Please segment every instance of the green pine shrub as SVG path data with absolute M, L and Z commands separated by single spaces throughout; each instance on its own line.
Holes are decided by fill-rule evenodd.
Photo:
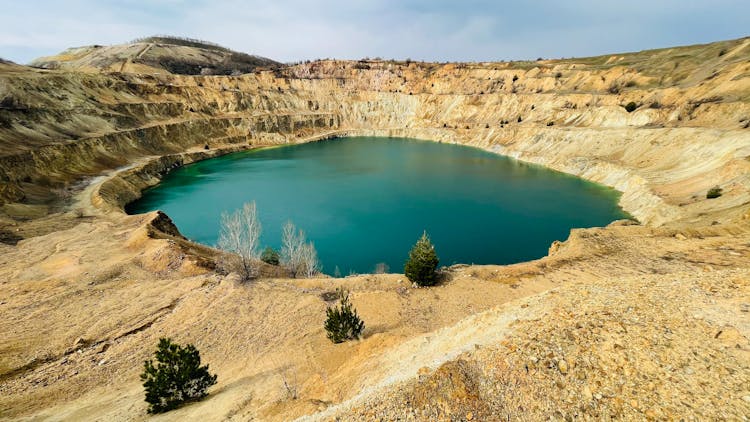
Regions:
M 343 289 L 337 289 L 336 293 L 339 299 L 339 306 L 328 307 L 326 311 L 326 320 L 324 326 L 327 333 L 327 337 L 335 344 L 349 340 L 358 338 L 364 329 L 364 323 L 359 317 L 349 301 L 349 292 Z
M 208 365 L 200 366 L 201 362 L 199 351 L 191 344 L 184 347 L 174 343 L 168 338 L 160 338 L 155 354 L 156 366 L 151 359 L 144 362 L 144 372 L 140 375 L 145 391 L 145 401 L 149 404 L 148 413 L 160 413 L 174 409 L 186 402 L 199 400 L 207 395 L 206 389 L 216 383 L 217 375 L 211 375 L 208 371 Z
M 706 196 L 707 199 L 712 199 L 720 197 L 723 193 L 723 189 L 717 185 L 709 189 Z
M 425 231 L 421 237 L 410 251 L 408 260 L 405 265 L 405 275 L 411 281 L 421 286 L 431 286 L 436 284 L 438 279 L 436 271 L 439 259 L 435 251 L 434 247 Z
M 262 261 L 271 265 L 279 265 L 280 261 L 280 256 L 279 252 L 274 249 L 270 247 L 266 247 L 263 251 L 260 258 Z
M 629 113 L 631 113 L 636 110 L 638 106 L 637 105 L 635 102 L 630 102 L 624 106 L 625 110 Z

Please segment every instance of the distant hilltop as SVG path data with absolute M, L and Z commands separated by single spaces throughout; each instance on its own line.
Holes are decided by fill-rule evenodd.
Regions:
M 157 73 L 161 71 L 167 73 L 189 75 L 227 75 L 249 73 L 260 67 L 269 67 L 280 66 L 279 62 L 267 58 L 234 51 L 214 43 L 195 39 L 160 35 L 150 37 L 140 38 L 126 44 L 107 46 L 98 45 L 70 48 L 56 55 L 39 58 L 30 63 L 32 67 L 90 72 Z

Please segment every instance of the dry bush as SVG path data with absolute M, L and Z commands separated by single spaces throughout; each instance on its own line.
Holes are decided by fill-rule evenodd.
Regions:
M 381 263 L 377 263 L 375 266 L 374 273 L 377 274 L 387 274 L 390 269 L 390 268 L 386 263 L 382 262 Z
M 221 231 L 217 246 L 226 253 L 222 254 L 218 263 L 220 268 L 227 272 L 237 272 L 244 282 L 257 277 L 259 270 L 259 239 L 262 228 L 257 216 L 256 202 L 249 203 L 245 203 L 242 208 L 232 213 L 223 213 L 221 219 Z
M 303 230 L 298 230 L 290 220 L 284 225 L 282 233 L 282 245 L 280 262 L 283 267 L 288 270 L 292 277 L 311 277 L 318 273 L 320 269 L 320 264 L 317 256 L 317 252 L 312 242 L 307 242 L 305 234 Z

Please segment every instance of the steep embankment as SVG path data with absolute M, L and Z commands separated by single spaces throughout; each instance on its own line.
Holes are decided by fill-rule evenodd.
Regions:
M 713 45 L 575 61 L 460 65 L 374 62 L 317 62 L 275 71 L 235 77 L 188 77 L 160 75 L 5 72 L 3 79 L 0 143 L 0 180 L 5 181 L 0 197 L 4 202 L 45 203 L 52 199 L 37 192 L 40 185 L 58 189 L 73 179 L 125 164 L 135 157 L 179 152 L 199 145 L 285 143 L 339 130 L 355 133 L 390 133 L 473 145 L 592 179 L 624 190 L 623 206 L 643 222 L 658 225 L 685 218 L 706 222 L 705 213 L 724 210 L 713 218 L 723 223 L 738 218 L 750 198 L 747 191 L 750 149 L 748 139 L 750 75 L 748 39 Z M 706 206 L 705 191 L 720 184 L 726 195 Z M 623 107 L 632 101 L 637 108 L 631 114 Z M 670 70 L 662 69 L 661 62 L 672 62 Z
M 119 58 L 131 57 L 137 46 L 120 46 L 108 53 L 85 51 L 68 58 L 74 70 L 41 70 L 0 63 L 0 303 L 5 340 L 0 346 L 0 416 L 84 419 L 145 418 L 137 372 L 160 336 L 196 344 L 220 379 L 208 400 L 168 414 L 164 418 L 243 419 L 286 419 L 328 409 L 326 415 L 368 417 L 483 417 L 503 412 L 528 418 L 573 416 L 677 417 L 694 414 L 692 393 L 714 398 L 701 403 L 706 418 L 747 416 L 748 326 L 750 160 L 750 39 L 575 60 L 470 64 L 321 61 L 238 76 L 183 76 Z M 623 190 L 622 205 L 644 224 L 574 231 L 566 242 L 553 244 L 548 258 L 518 265 L 454 268 L 445 284 L 434 289 L 410 289 L 399 275 L 361 276 L 345 280 L 368 327 L 363 341 L 332 346 L 323 335 L 324 294 L 339 286 L 342 280 L 266 280 L 247 286 L 213 272 L 212 251 L 183 240 L 164 215 L 125 216 L 121 208 L 173 167 L 228 151 L 262 145 L 304 142 L 338 134 L 393 134 L 471 145 L 575 174 Z M 718 184 L 723 196 L 707 200 L 706 191 Z M 707 375 L 719 367 L 724 379 Z M 698 340 L 674 341 L 672 334 Z M 469 353 L 476 343 L 484 351 Z

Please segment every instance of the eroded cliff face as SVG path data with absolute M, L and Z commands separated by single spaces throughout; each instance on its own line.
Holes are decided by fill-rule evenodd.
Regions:
M 249 146 L 300 142 L 335 133 L 397 135 L 472 145 L 607 184 L 624 192 L 621 205 L 643 223 L 657 225 L 683 219 L 696 223 L 726 222 L 742 218 L 750 201 L 750 64 L 750 39 L 708 45 L 578 60 L 473 64 L 435 64 L 370 61 L 322 61 L 235 77 L 199 77 L 158 74 L 91 74 L 39 71 L 16 67 L 3 69 L 0 87 L 0 174 L 2 203 L 55 204 L 73 181 L 150 156 L 179 153 L 197 147 L 217 148 L 229 144 Z M 715 184 L 723 187 L 724 196 L 707 202 L 704 193 Z M 631 113 L 623 107 L 632 101 L 637 108 Z
M 750 201 L 750 39 L 706 45 L 575 60 L 473 64 L 321 61 L 240 76 L 177 76 L 128 65 L 125 73 L 47 71 L 0 63 L 0 330 L 0 418 L 141 420 L 147 418 L 138 374 L 160 336 L 195 344 L 220 380 L 207 399 L 164 415 L 165 420 L 286 420 L 319 412 L 317 419 L 490 419 L 499 415 L 511 418 L 737 419 L 749 413 L 747 299 L 750 289 L 748 208 Z M 245 285 L 212 270 L 213 250 L 185 240 L 164 214 L 124 215 L 122 208 L 173 168 L 223 153 L 258 146 L 312 141 L 332 136 L 357 134 L 407 136 L 475 146 L 611 185 L 624 192 L 621 204 L 644 224 L 618 222 L 604 228 L 574 229 L 566 241 L 553 243 L 547 258 L 506 266 L 454 266 L 443 284 L 429 289 L 411 289 L 400 274 L 296 280 L 270 277 Z M 329 293 L 345 284 L 368 327 L 362 340 L 334 346 L 327 340 L 321 324 Z M 715 184 L 723 188 L 723 196 L 708 201 L 705 192 Z

